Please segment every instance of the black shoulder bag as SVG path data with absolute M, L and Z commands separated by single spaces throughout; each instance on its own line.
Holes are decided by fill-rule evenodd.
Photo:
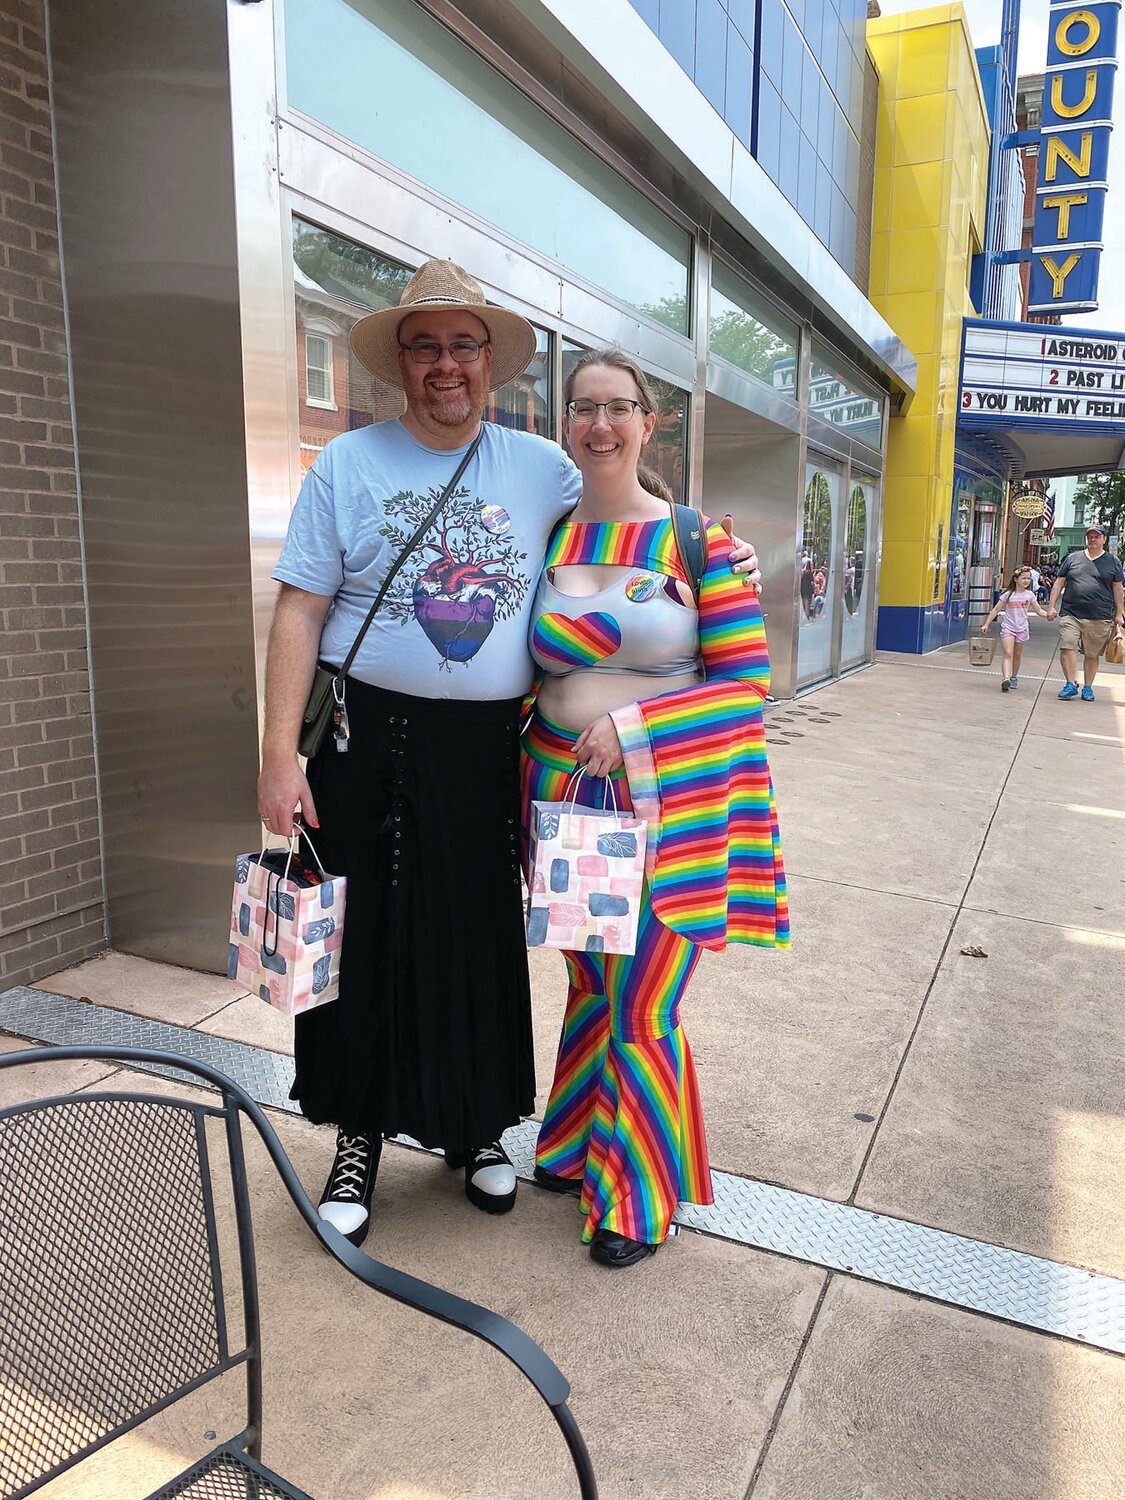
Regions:
M 304 712 L 298 747 L 300 756 L 311 758 L 320 748 L 333 724 L 337 751 L 347 752 L 349 734 L 345 698 L 345 680 L 369 628 L 394 578 L 436 518 L 479 447 L 483 433 L 483 426 L 463 456 L 455 472 L 421 525 L 391 566 L 342 665 L 335 671 L 320 667 L 316 669 Z

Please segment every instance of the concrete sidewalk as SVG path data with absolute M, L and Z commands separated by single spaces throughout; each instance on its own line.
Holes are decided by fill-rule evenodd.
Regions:
M 706 955 L 684 1014 L 700 1074 L 714 1168 L 1125 1280 L 1125 1027 L 1125 670 L 1102 669 L 1095 704 L 1057 702 L 1056 630 L 1036 621 L 1017 692 L 1001 694 L 999 670 L 969 669 L 963 646 L 920 659 L 892 657 L 768 716 L 793 909 L 794 952 Z M 369 1253 L 514 1317 L 562 1366 L 607 1500 L 1108 1500 L 1125 1496 L 1125 1358 L 1104 1351 L 715 1235 L 681 1232 L 649 1263 L 616 1275 L 593 1265 L 579 1243 L 575 1205 L 523 1186 L 513 1215 L 492 1221 L 466 1205 L 459 1179 L 429 1155 L 386 1147 Z M 266 1461 L 323 1500 L 559 1500 L 576 1492 L 556 1430 L 499 1355 L 365 1293 L 313 1246 L 255 1150 L 256 1226 L 266 1311 Z M 220 980 L 109 953 L 39 987 L 281 1052 L 290 1049 L 290 1024 Z M 100 1456 L 95 1477 L 56 1482 L 44 1495 L 113 1500 L 142 1495 L 237 1422 L 237 1389 L 204 1392 Z M 533 954 L 541 1104 L 545 1096 L 565 990 L 559 954 Z M 331 1155 L 331 1134 L 278 1111 L 273 1117 L 308 1189 L 318 1192 Z M 65 1087 L 89 1088 L 107 1069 L 68 1067 Z

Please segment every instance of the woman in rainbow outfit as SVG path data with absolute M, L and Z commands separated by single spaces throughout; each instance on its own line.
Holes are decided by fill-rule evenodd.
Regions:
M 698 601 L 677 549 L 666 487 L 638 464 L 656 421 L 654 400 L 641 369 L 617 349 L 583 354 L 567 380 L 565 435 L 584 482 L 581 502 L 552 536 L 531 622 L 530 647 L 542 672 L 522 748 L 521 775 L 526 827 L 534 800 L 561 801 L 577 766 L 587 769 L 572 793 L 580 804 L 602 806 L 605 789 L 594 778 L 612 777 L 618 805 L 649 823 L 646 875 L 635 955 L 567 952 L 569 991 L 554 1080 L 537 1147 L 535 1181 L 549 1190 L 579 1194 L 592 1256 L 612 1268 L 637 1264 L 665 1242 L 677 1202 L 712 1203 L 709 1164 L 696 1073 L 680 1020 L 680 1003 L 703 948 L 722 950 L 728 941 L 788 948 L 788 909 L 772 784 L 766 759 L 762 717 L 770 673 L 762 613 L 755 593 L 730 571 L 730 538 L 720 524 L 707 523 Z

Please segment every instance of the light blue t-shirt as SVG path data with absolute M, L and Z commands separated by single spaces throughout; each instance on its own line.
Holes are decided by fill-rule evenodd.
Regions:
M 559 519 L 577 503 L 581 487 L 579 471 L 560 447 L 544 438 L 485 422 L 480 447 L 444 507 L 395 578 L 360 647 L 350 674 L 373 685 L 424 697 L 487 700 L 517 698 L 529 688 L 534 670 L 527 646 L 528 623 L 548 538 Z M 317 595 L 334 597 L 320 640 L 320 659 L 342 665 L 384 577 L 452 476 L 467 448 L 437 452 L 421 443 L 396 419 L 341 435 L 329 442 L 308 472 L 291 517 L 287 539 L 272 577 Z

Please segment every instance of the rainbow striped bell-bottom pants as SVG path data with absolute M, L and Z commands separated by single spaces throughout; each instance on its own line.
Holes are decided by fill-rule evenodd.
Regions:
M 692 1053 L 679 1021 L 680 1002 L 699 959 L 699 947 L 665 927 L 653 914 L 646 884 L 641 907 L 635 955 L 566 952 L 569 992 L 551 1092 L 537 1146 L 537 1163 L 550 1172 L 582 1181 L 583 1240 L 588 1242 L 599 1227 L 647 1243 L 664 1242 L 678 1200 L 704 1204 L 713 1202 L 704 1126 Z M 525 828 L 533 800 L 561 801 L 575 766 L 575 734 L 536 714 L 522 741 L 521 776 Z M 586 776 L 578 781 L 575 800 L 583 806 L 601 806 L 606 783 Z M 619 808 L 631 809 L 627 779 L 621 771 L 613 779 Z

